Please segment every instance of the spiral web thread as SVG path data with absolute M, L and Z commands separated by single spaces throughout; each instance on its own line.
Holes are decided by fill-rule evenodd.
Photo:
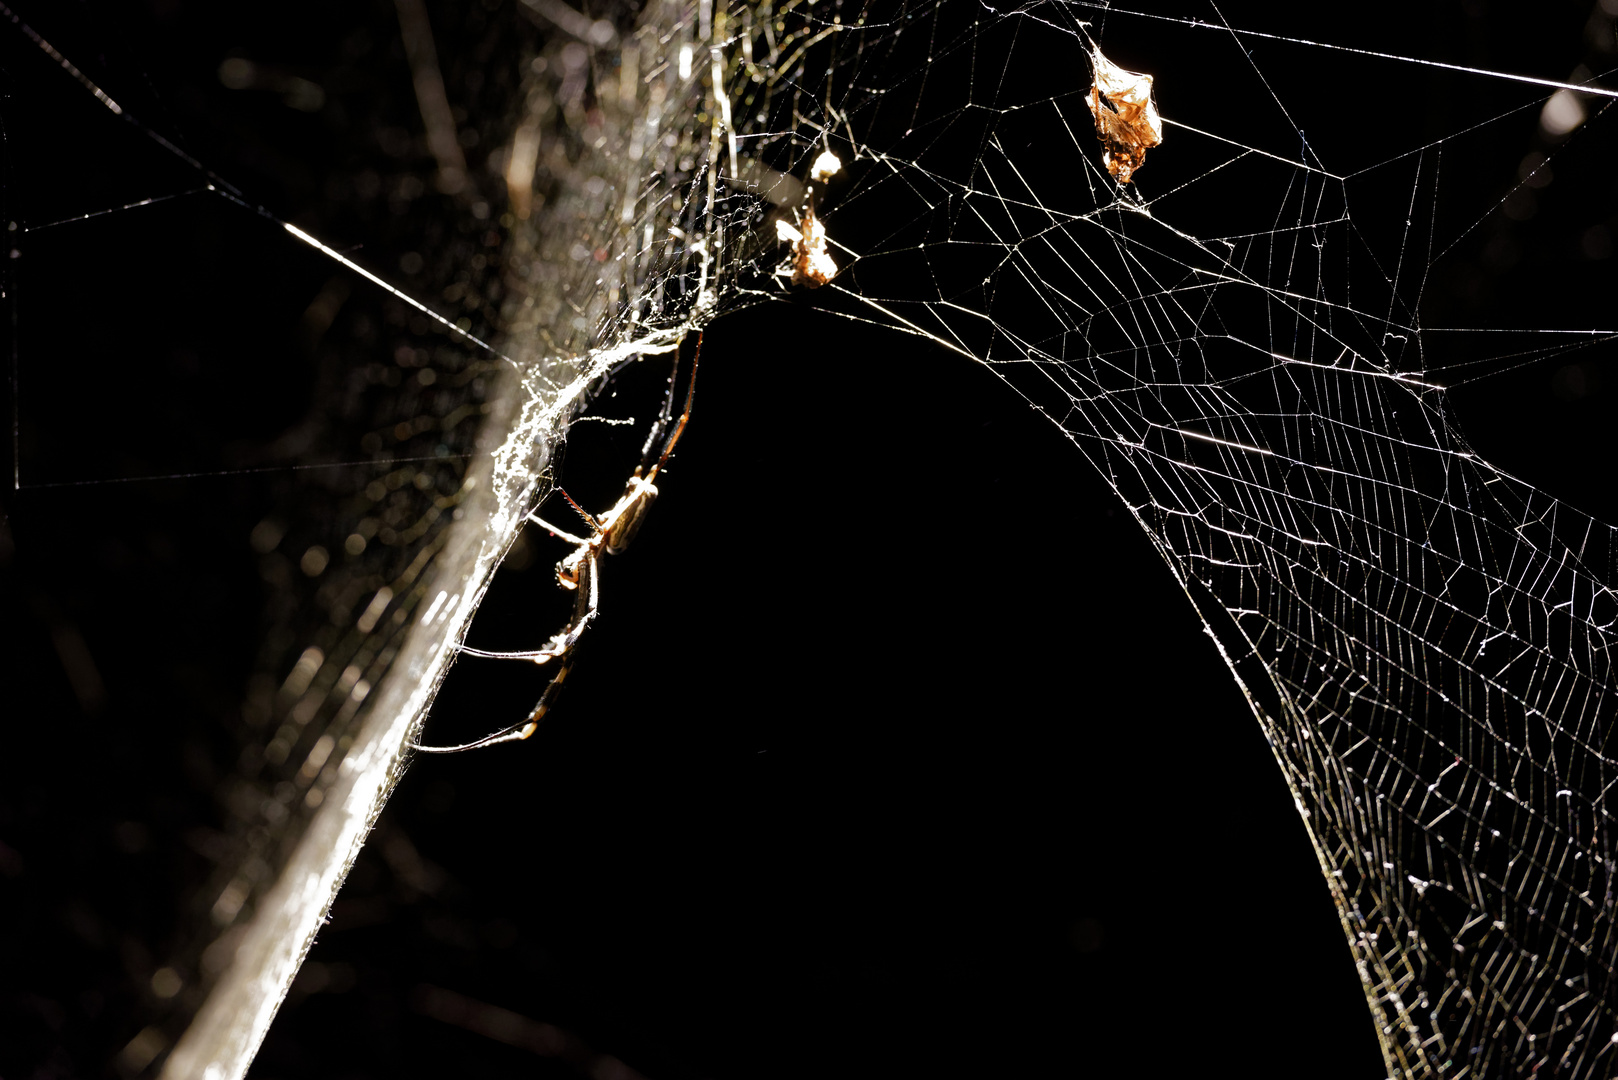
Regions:
M 1609 1075 L 1614 1056 L 1612 754 L 1613 530 L 1481 460 L 1447 417 L 1445 388 L 1531 361 L 1608 347 L 1613 335 L 1572 317 L 1504 336 L 1427 326 L 1422 295 L 1448 253 L 1486 218 L 1447 214 L 1443 154 L 1475 129 L 1368 147 L 1313 146 L 1301 134 L 1311 102 L 1281 98 L 1216 7 L 1203 23 L 1108 12 L 1108 37 L 1136 57 L 1167 56 L 1156 85 L 1169 134 L 1127 189 L 1105 174 L 1079 86 L 1053 57 L 1077 62 L 1095 31 L 1096 8 L 1038 5 L 953 23 L 946 7 L 928 19 L 928 61 L 909 76 L 935 80 L 895 146 L 860 153 L 863 187 L 826 218 L 834 235 L 872 199 L 896 222 L 835 284 L 839 311 L 927 336 L 990 367 L 1065 433 L 1124 501 L 1191 600 L 1252 705 L 1311 835 L 1365 989 L 1390 1070 L 1398 1075 Z M 1556 121 L 1569 102 L 1589 103 L 1580 140 L 1611 140 L 1604 97 L 1535 90 L 1476 127 Z M 844 97 L 849 128 L 875 129 L 906 81 Z M 1355 214 L 1356 205 L 1408 207 L 1402 227 Z M 949 87 L 934 60 L 974 64 L 976 79 Z M 1213 87 L 1199 102 L 1170 99 L 1170 85 Z

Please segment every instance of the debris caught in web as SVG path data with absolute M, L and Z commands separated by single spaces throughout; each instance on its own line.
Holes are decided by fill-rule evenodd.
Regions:
M 827 283 L 836 275 L 838 267 L 827 251 L 827 235 L 825 227 L 816 216 L 812 204 L 806 210 L 801 222 L 801 229 L 782 219 L 777 219 L 776 226 L 779 240 L 792 242 L 791 284 L 816 288 Z
M 822 152 L 816 159 L 812 166 L 810 176 L 811 182 L 820 183 L 827 181 L 841 170 L 842 164 L 840 158 L 829 149 Z
M 1096 79 L 1086 100 L 1095 119 L 1098 137 L 1105 146 L 1104 163 L 1110 174 L 1120 183 L 1130 183 L 1135 172 L 1143 165 L 1146 151 L 1162 142 L 1162 122 L 1152 97 L 1153 77 L 1120 68 L 1105 57 L 1098 48 L 1092 48 L 1092 59 Z
M 824 183 L 841 170 L 843 162 L 830 149 L 826 149 L 816 158 L 811 167 L 804 210 L 798 225 L 778 218 L 776 224 L 778 240 L 793 244 L 791 260 L 776 271 L 778 276 L 790 276 L 791 285 L 817 288 L 829 282 L 839 270 L 827 250 L 827 233 L 824 225 L 815 214 L 815 185 Z

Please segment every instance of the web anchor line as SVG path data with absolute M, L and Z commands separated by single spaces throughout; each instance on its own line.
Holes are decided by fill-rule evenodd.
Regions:
M 0 15 L 8 19 L 44 53 L 115 115 L 128 122 L 172 155 L 209 180 L 209 188 L 230 201 L 279 225 L 294 237 L 423 313 L 454 334 L 475 345 L 485 352 L 509 363 L 516 363 L 488 343 L 399 289 L 313 236 L 270 211 L 266 206 L 249 202 L 241 190 L 128 111 L 4 3 L 0 1 Z M 203 190 L 195 190 L 139 201 L 130 205 L 37 226 L 30 231 L 153 203 Z
M 311 234 L 274 214 L 265 205 L 251 203 L 240 190 L 154 129 L 140 121 L 4 3 L 0 1 L 0 15 L 9 20 L 30 41 L 114 115 L 127 122 L 209 181 L 206 187 L 137 201 L 133 203 L 50 222 L 23 230 L 29 233 L 209 191 L 280 226 L 291 236 L 398 299 L 482 351 L 515 367 L 517 362 L 486 341 L 396 287 Z M 11 361 L 13 420 L 12 426 L 13 490 L 25 488 L 21 475 L 21 414 L 17 391 L 20 386 L 20 358 L 13 347 Z M 233 475 L 257 470 L 230 470 L 220 473 L 188 473 L 146 477 L 120 478 L 103 482 L 192 478 L 205 475 Z M 302 468 L 342 468 L 346 462 Z M 71 482 L 67 484 L 27 485 L 29 487 L 80 486 Z M 88 481 L 86 485 L 104 481 Z

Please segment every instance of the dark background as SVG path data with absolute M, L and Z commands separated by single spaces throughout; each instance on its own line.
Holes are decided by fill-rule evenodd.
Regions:
M 1251 1077 L 1383 1075 L 1348 950 L 1301 823 L 1242 697 L 1137 525 L 1077 452 L 992 375 L 919 340 L 830 318 L 797 294 L 720 320 L 707 331 L 694 420 L 636 548 L 604 565 L 603 613 L 545 730 L 525 745 L 415 762 L 378 825 L 255 1065 L 254 1076 L 580 1075 L 611 1055 L 646 1077 L 1168 1072 L 1233 1066 Z M 267 222 L 213 197 L 194 196 L 29 235 L 10 277 L 24 484 L 0 495 L 7 746 L 0 759 L 0 1077 L 133 1074 L 125 1048 L 161 1006 L 152 980 L 191 919 L 266 624 L 252 529 L 299 499 L 298 476 L 260 469 L 317 404 L 318 366 L 298 341 L 300 318 L 334 272 Z M 422 160 L 390 166 L 381 128 L 417 129 L 391 3 L 288 5 L 230 16 L 178 2 L 112 11 L 88 3 L 20 13 L 134 112 L 260 202 L 409 288 L 408 262 L 464 203 L 422 194 L 367 217 L 355 192 L 368 169 L 391 185 Z M 196 187 L 198 180 L 4 27 L 5 218 L 29 225 Z M 1612 221 L 1601 161 L 1563 167 L 1529 218 L 1495 214 L 1434 282 L 1439 325 L 1600 323 L 1612 277 L 1588 230 Z M 1601 441 L 1611 373 L 1593 353 L 1529 363 L 1455 395 L 1461 425 L 1483 453 L 1581 508 L 1612 516 Z M 1534 23 L 1483 7 L 1408 5 L 1360 24 L 1275 29 L 1562 78 L 1589 54 L 1586 6 L 1537 7 Z M 1315 120 L 1310 140 L 1330 148 L 1393 121 L 1450 133 L 1436 76 L 1340 58 L 1342 107 Z M 493 587 L 470 640 L 488 649 L 538 644 L 567 618 L 548 569 L 566 548 L 534 535 Z M 531 705 L 544 678 L 524 665 L 465 660 L 452 675 L 429 728 L 445 742 L 505 725 Z M 638 456 L 642 429 L 581 425 L 568 445 L 562 482 L 588 508 L 609 506 Z M 1502 199 L 1536 139 L 1533 111 L 1454 170 L 1456 214 Z M 215 73 L 234 54 L 310 79 L 343 108 L 296 109 L 281 90 L 226 90 Z M 1313 53 L 1265 56 L 1289 102 L 1330 77 Z M 602 412 L 647 417 L 661 371 L 628 373 Z M 443 55 L 481 34 L 470 15 L 432 10 Z M 1368 228 L 1405 212 L 1394 202 L 1353 206 Z M 80 483 L 178 472 L 204 475 L 136 482 Z

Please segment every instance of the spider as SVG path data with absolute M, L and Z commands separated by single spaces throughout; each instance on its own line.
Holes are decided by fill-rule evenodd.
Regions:
M 622 553 L 633 540 L 658 492 L 655 482 L 683 434 L 690 417 L 703 338 L 700 332 L 690 371 L 684 408 L 655 465 L 645 469 L 654 444 L 671 420 L 670 404 L 678 374 L 678 353 L 661 415 L 649 434 L 641 465 L 637 466 L 616 503 L 598 518 L 583 509 L 563 490 L 561 494 L 591 529 L 589 536 L 579 537 L 540 518 L 536 510 L 527 519 L 575 546 L 557 565 L 558 585 L 577 594 L 569 622 L 540 649 L 521 651 L 489 651 L 460 646 L 461 653 L 480 657 L 529 660 L 538 665 L 559 659 L 559 668 L 528 717 L 490 735 L 464 744 L 442 747 L 412 744 L 415 750 L 430 753 L 454 753 L 531 737 L 552 705 L 573 665 L 573 650 L 599 609 L 599 562 L 604 555 Z

